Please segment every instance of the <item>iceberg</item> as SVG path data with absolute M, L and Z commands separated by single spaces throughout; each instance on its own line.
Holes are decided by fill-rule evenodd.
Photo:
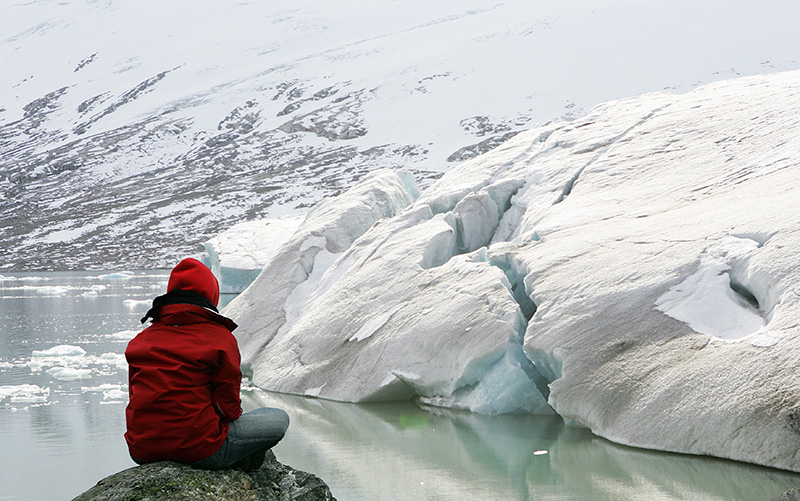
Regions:
M 203 244 L 206 253 L 203 257 L 203 261 L 212 271 L 219 281 L 221 293 L 239 293 L 245 290 L 255 279 L 275 252 L 290 238 L 302 222 L 303 216 L 295 215 L 286 217 L 243 222 L 237 224 Z
M 555 121 L 521 133 L 491 151 L 458 166 L 421 193 L 415 193 L 411 179 L 385 171 L 366 177 L 349 191 L 316 206 L 290 240 L 273 255 L 258 278 L 224 310 L 241 325 L 236 333 L 254 384 L 269 390 L 354 402 L 406 399 L 482 413 L 556 413 L 569 422 L 622 445 L 721 457 L 800 472 L 800 382 L 793 371 L 800 353 L 800 278 L 795 261 L 800 242 L 800 212 L 796 209 L 800 152 L 800 71 L 717 82 L 680 95 L 663 92 L 604 103 L 581 119 Z

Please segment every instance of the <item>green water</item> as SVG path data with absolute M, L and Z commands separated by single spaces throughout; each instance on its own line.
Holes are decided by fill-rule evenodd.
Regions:
M 339 501 L 410 500 L 765 500 L 800 484 L 800 475 L 718 459 L 637 450 L 612 444 L 582 429 L 565 426 L 558 417 L 526 416 L 485 416 L 400 403 L 357 405 L 267 393 L 254 388 L 243 392 L 244 410 L 266 405 L 284 408 L 291 416 L 290 432 L 274 451 L 280 460 L 296 468 L 312 472 L 325 480 Z M 127 372 L 120 358 L 130 337 L 140 328 L 138 320 L 147 308 L 146 300 L 162 293 L 168 276 L 158 272 L 129 272 L 127 278 L 104 277 L 99 273 L 6 274 L 0 288 L 0 499 L 71 499 L 105 476 L 135 465 L 128 457 L 123 438 Z M 43 357 L 32 354 L 58 345 L 78 346 L 86 353 L 69 357 Z M 73 380 L 57 371 L 65 367 L 72 370 Z

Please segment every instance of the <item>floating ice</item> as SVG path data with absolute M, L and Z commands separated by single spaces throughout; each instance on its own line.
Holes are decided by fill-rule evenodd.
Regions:
M 0 386 L 0 402 L 4 401 L 8 399 L 10 403 L 42 403 L 47 401 L 51 390 L 48 388 L 42 388 L 34 384 L 22 384 L 20 385 L 10 385 Z
M 128 400 L 129 396 L 128 392 L 120 389 L 111 389 L 103 392 L 103 403 L 121 402 L 125 402 Z
M 141 330 L 125 330 L 123 331 L 119 331 L 114 333 L 108 334 L 105 337 L 112 339 L 120 340 L 124 341 L 128 341 L 134 338 Z
M 96 297 L 103 291 L 108 288 L 106 285 L 94 284 L 86 291 L 81 294 L 84 297 Z
M 87 386 L 81 387 L 81 393 L 96 393 L 114 390 L 120 390 L 122 385 L 118 384 L 104 383 L 97 386 L 85 387 Z
M 24 276 L 22 277 L 18 277 L 15 279 L 24 282 L 38 282 L 49 281 L 52 279 L 48 277 L 32 276 Z
M 133 310 L 145 310 L 149 309 L 153 301 L 148 299 L 146 300 L 126 299 L 122 302 L 128 309 Z
M 126 280 L 131 279 L 133 275 L 127 272 L 117 272 L 113 273 L 96 276 L 100 280 L 113 281 Z
M 52 367 L 45 372 L 58 380 L 65 381 L 70 381 L 86 379 L 90 379 L 92 375 L 92 369 L 85 368 L 63 367 Z
M 70 289 L 66 287 L 56 286 L 42 286 L 33 288 L 34 292 L 41 295 L 61 295 L 66 294 Z
M 104 353 L 99 357 L 99 361 L 102 362 L 107 363 L 116 367 L 124 370 L 128 368 L 127 362 L 125 358 L 124 354 L 112 353 Z
M 36 358 L 49 357 L 83 357 L 87 352 L 79 346 L 69 345 L 60 345 L 44 350 L 33 350 L 32 356 Z
M 90 387 L 81 387 L 81 393 L 103 393 L 103 401 L 126 401 L 128 398 L 128 394 L 127 390 L 122 388 L 122 385 L 105 383 L 98 386 Z

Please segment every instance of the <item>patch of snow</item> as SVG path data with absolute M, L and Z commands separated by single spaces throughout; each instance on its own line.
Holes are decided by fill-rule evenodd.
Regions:
M 766 325 L 766 321 L 758 306 L 735 291 L 731 282 L 731 261 L 740 260 L 761 247 L 755 240 L 729 237 L 705 251 L 700 257 L 700 263 L 697 271 L 673 287 L 656 301 L 656 306 L 659 310 L 676 319 L 687 323 L 695 331 L 728 340 L 743 338 L 756 332 Z
M 362 341 L 370 337 L 388 322 L 392 315 L 393 315 L 404 306 L 402 304 L 394 307 L 388 311 L 367 321 L 355 334 L 348 339 L 348 341 Z

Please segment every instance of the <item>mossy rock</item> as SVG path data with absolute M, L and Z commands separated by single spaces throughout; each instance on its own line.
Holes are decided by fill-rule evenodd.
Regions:
M 191 501 L 221 500 L 318 501 L 335 501 L 327 485 L 316 476 L 281 464 L 270 451 L 261 467 L 253 471 L 226 470 L 212 471 L 197 469 L 187 465 L 167 461 L 152 463 L 128 469 L 105 478 L 86 492 L 76 497 L 74 501 L 168 501 L 172 500 Z

